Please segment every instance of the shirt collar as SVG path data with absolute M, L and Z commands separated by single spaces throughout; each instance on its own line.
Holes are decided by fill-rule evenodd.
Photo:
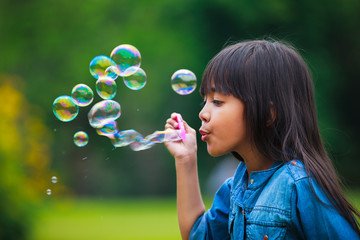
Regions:
M 251 172 L 248 184 L 248 189 L 255 189 L 260 187 L 264 185 L 276 171 L 277 170 L 283 165 L 283 162 L 279 161 L 275 161 L 269 169 L 260 171 L 255 171 Z
M 283 165 L 283 162 L 279 161 L 275 161 L 269 169 L 260 171 L 255 171 L 251 172 L 250 177 L 250 178 L 248 178 L 248 174 L 246 166 L 244 162 L 240 162 L 240 163 L 235 173 L 233 183 L 233 187 L 234 189 L 238 189 L 239 187 L 245 189 L 246 187 L 249 189 L 255 189 L 260 187 L 265 184 L 268 180 L 276 171 L 279 168 Z

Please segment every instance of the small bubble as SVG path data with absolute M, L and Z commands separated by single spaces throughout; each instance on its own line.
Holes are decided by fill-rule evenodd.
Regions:
M 91 74 L 94 78 L 99 79 L 100 77 L 107 76 L 113 78 L 111 79 L 116 79 L 117 77 L 116 73 L 112 71 L 108 71 L 107 69 L 111 68 L 113 65 L 115 68 L 116 64 L 110 57 L 109 57 L 102 55 L 100 56 L 94 57 L 90 63 L 89 69 Z
M 86 160 L 87 158 L 88 157 L 84 157 L 83 159 L 82 157 L 82 160 Z
M 52 193 L 51 189 L 47 189 L 46 192 L 47 195 L 51 195 Z
M 93 100 L 93 93 L 92 89 L 88 86 L 84 84 L 77 84 L 72 90 L 71 96 L 75 101 L 77 104 L 77 105 L 82 107 L 87 106 L 91 104 Z
M 88 137 L 87 133 L 86 133 L 83 131 L 79 131 L 75 133 L 73 139 L 76 146 L 81 147 L 85 147 L 83 146 L 87 145 L 88 141 Z
M 171 78 L 171 85 L 174 91 L 179 94 L 182 95 L 187 95 L 191 93 L 196 89 L 197 83 L 196 77 L 194 73 L 189 70 L 185 69 L 180 69 L 173 74 Z
M 142 69 L 138 67 L 130 67 L 123 73 L 125 74 L 123 78 L 124 83 L 129 89 L 134 90 L 138 90 L 142 89 L 145 85 L 147 81 L 147 77 L 146 74 L 143 69 Z
M 66 122 L 68 122 L 72 120 L 77 116 L 79 111 L 79 107 L 76 102 L 73 98 L 69 96 L 64 95 L 55 99 L 53 105 L 53 111 L 55 116 L 60 120 Z
M 112 99 L 115 97 L 117 90 L 117 86 L 115 80 L 114 80 L 109 77 L 102 77 L 98 79 L 96 83 L 96 90 L 99 96 L 104 99 L 106 100 L 108 99 Z
M 111 121 L 104 125 L 103 127 L 99 128 L 96 129 L 96 132 L 100 135 L 111 137 L 113 135 L 118 132 L 117 122 L 115 121 Z
M 54 175 L 51 179 L 52 183 L 57 183 L 58 181 L 57 177 L 55 176 Z
M 130 67 L 140 67 L 141 61 L 141 56 L 139 50 L 133 46 L 128 44 L 122 44 L 113 49 L 113 50 L 110 55 L 110 57 L 116 64 L 116 71 L 117 75 L 121 76 L 125 76 L 125 70 Z M 127 72 L 127 74 L 131 74 L 131 72 Z

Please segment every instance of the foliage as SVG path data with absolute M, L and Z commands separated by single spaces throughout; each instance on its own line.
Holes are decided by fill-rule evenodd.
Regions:
M 50 151 L 48 144 L 51 140 L 51 135 L 39 116 L 40 112 L 23 97 L 20 90 L 23 86 L 21 79 L 16 76 L 10 76 L 0 75 L 0 101 L 3 105 L 0 109 L 0 180 L 0 239 L 22 239 L 26 237 L 26 232 L 29 226 L 30 222 L 31 207 L 41 202 L 50 181 L 49 171 Z

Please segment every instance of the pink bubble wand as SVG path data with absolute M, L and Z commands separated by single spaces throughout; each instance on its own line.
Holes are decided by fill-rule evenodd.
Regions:
M 178 125 L 178 127 L 180 131 L 180 135 L 183 142 L 185 142 L 186 138 L 186 133 L 184 125 L 183 120 L 180 114 L 176 114 L 176 118 Z

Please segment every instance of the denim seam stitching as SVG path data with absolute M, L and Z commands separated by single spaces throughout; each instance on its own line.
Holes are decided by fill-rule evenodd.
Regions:
M 273 207 L 263 206 L 255 206 L 252 210 L 245 208 L 247 212 L 258 211 L 263 211 L 271 213 L 274 212 L 272 213 L 277 213 L 282 214 L 287 217 L 291 217 L 291 213 L 290 211 L 277 208 Z

